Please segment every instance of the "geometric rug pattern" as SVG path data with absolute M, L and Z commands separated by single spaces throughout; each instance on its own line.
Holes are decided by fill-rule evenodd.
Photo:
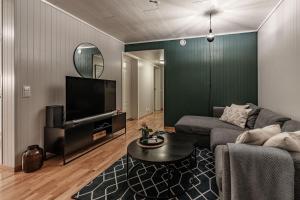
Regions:
M 183 191 L 180 196 L 173 199 L 182 200 L 214 200 L 219 199 L 218 194 L 218 189 L 216 183 L 214 157 L 213 153 L 208 148 L 197 148 L 196 151 L 197 163 L 191 167 L 189 160 L 185 160 L 173 166 L 174 170 L 171 172 L 172 182 L 171 192 Z M 85 186 L 78 192 L 72 196 L 73 199 L 82 200 L 140 200 L 144 199 L 133 192 L 128 186 L 126 172 L 126 156 L 124 156 L 106 170 Z M 148 165 L 140 164 L 139 166 L 135 167 L 130 176 L 129 182 L 136 191 L 152 196 L 159 196 L 168 191 L 167 186 L 167 173 L 164 166 Z M 129 170 L 139 162 L 129 158 Z M 191 177 L 189 172 L 193 171 L 193 176 Z M 186 193 L 182 190 L 186 189 Z

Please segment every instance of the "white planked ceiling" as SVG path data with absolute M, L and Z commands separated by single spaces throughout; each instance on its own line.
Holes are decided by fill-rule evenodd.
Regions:
M 158 8 L 147 0 L 46 0 L 50 3 L 68 12 L 107 33 L 127 43 L 133 42 L 157 40 L 175 38 L 181 38 L 204 35 L 207 34 L 209 27 L 209 17 L 204 13 L 216 7 L 220 12 L 213 17 L 212 24 L 213 31 L 218 34 L 238 32 L 251 31 L 256 30 L 259 26 L 280 0 L 160 0 Z

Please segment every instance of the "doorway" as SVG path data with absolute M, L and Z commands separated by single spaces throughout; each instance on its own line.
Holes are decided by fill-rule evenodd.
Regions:
M 162 111 L 164 106 L 163 102 L 164 96 L 164 50 L 153 50 L 141 51 L 127 52 L 123 54 L 122 71 L 122 110 L 127 113 L 127 119 L 139 119 L 155 112 Z
M 126 115 L 127 119 L 131 119 L 132 118 L 131 113 L 131 63 L 129 59 L 130 58 L 124 57 L 123 61 L 122 74 L 122 107 L 124 112 L 126 112 Z

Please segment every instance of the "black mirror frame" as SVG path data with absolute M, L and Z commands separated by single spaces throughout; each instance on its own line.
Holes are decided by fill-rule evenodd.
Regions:
M 85 78 L 100 79 L 100 76 L 101 77 L 104 71 L 105 65 L 104 57 L 102 53 L 98 47 L 92 43 L 88 42 L 83 42 L 78 45 L 76 47 L 73 53 L 73 64 L 76 71 L 80 76 L 81 77 Z M 96 47 L 99 51 L 101 56 L 102 56 L 103 60 L 103 69 L 99 77 L 99 78 L 89 77 L 84 77 L 79 71 L 76 66 L 75 59 L 75 54 L 78 48 L 82 45 L 84 44 L 88 44 Z M 94 72 L 94 69 L 93 70 Z

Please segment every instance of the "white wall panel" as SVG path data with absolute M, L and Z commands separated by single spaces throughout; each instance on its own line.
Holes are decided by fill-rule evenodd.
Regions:
M 2 56 L 2 63 L 3 81 L 2 79 L 3 87 L 3 134 L 3 164 L 7 166 L 13 167 L 15 164 L 14 156 L 15 154 L 15 96 L 15 84 L 14 51 L 14 1 L 8 0 L 2 0 L 3 12 L 3 42 L 2 47 L 4 50 Z
M 16 61 L 15 72 L 16 78 L 16 165 L 20 164 L 21 159 L 20 155 L 28 145 L 36 144 L 43 145 L 43 128 L 45 124 L 45 106 L 57 104 L 65 105 L 65 76 L 79 76 L 76 71 L 73 65 L 73 52 L 78 44 L 85 42 L 89 42 L 95 44 L 101 51 L 104 58 L 105 68 L 102 78 L 109 79 L 117 81 L 117 107 L 121 109 L 121 57 L 124 47 L 123 43 L 105 34 L 73 17 L 39 0 L 15 0 L 16 20 L 15 18 L 16 36 L 15 41 Z M 22 89 L 23 85 L 27 85 L 31 86 L 32 94 L 31 98 L 22 98 Z
M 259 104 L 263 107 L 268 108 L 298 120 L 300 120 L 300 70 L 300 0 L 284 0 L 273 14 L 261 28 L 258 33 L 258 52 L 259 100 Z

